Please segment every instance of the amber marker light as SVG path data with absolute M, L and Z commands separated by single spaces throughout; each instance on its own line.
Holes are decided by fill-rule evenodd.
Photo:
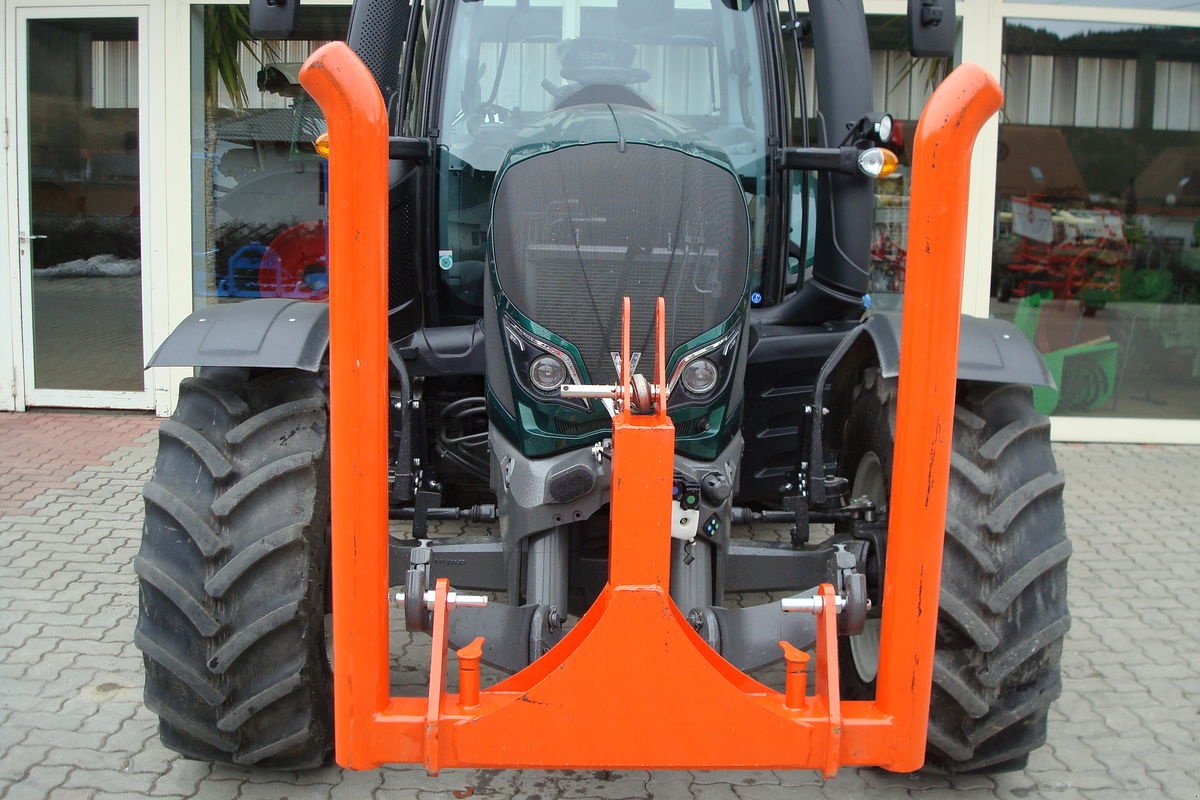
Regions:
M 861 172 L 870 177 L 877 179 L 888 177 L 894 173 L 899 165 L 898 157 L 889 149 L 878 147 L 863 150 L 858 159 L 858 165 Z
M 323 132 L 315 139 L 313 143 L 316 154 L 324 158 L 328 159 L 330 152 L 330 145 L 328 132 Z

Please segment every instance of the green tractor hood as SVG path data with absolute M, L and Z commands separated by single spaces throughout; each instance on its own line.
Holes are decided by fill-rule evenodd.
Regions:
M 667 375 L 679 452 L 694 458 L 712 458 L 728 444 L 740 425 L 750 251 L 749 216 L 740 181 L 724 153 L 694 129 L 652 111 L 629 106 L 598 104 L 573 107 L 549 114 L 523 132 L 502 163 L 492 196 L 488 301 L 489 390 L 493 420 L 510 441 L 531 457 L 590 445 L 609 435 L 611 410 L 603 401 L 560 398 L 554 380 L 564 383 L 614 383 L 616 379 L 621 297 L 631 297 L 634 369 L 647 375 L 654 365 L 653 314 L 656 297 L 664 296 L 667 306 Z

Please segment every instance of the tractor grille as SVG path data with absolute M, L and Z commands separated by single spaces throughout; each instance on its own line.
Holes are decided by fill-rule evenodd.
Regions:
M 731 173 L 714 164 L 676 150 L 648 145 L 603 143 L 563 148 L 518 162 L 505 172 L 495 196 L 492 239 L 494 261 L 502 290 L 521 312 L 578 347 L 591 382 L 608 382 L 617 378 L 612 354 L 620 350 L 620 298 L 630 296 L 632 306 L 631 349 L 641 355 L 639 371 L 647 375 L 654 361 L 653 320 L 655 298 L 664 296 L 667 307 L 667 352 L 719 324 L 733 312 L 744 292 L 748 265 L 748 218 L 740 184 Z

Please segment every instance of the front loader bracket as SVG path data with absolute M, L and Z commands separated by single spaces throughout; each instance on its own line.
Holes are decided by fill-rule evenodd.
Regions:
M 446 691 L 454 595 L 444 577 L 434 584 L 429 690 L 426 697 L 390 697 L 388 666 L 387 332 L 386 328 L 388 115 L 372 74 L 344 43 L 334 42 L 315 51 L 301 71 L 301 83 L 321 106 L 329 127 L 330 263 L 336 263 L 330 298 L 332 556 L 336 758 L 343 766 L 364 770 L 391 761 L 423 763 L 432 774 L 444 768 L 813 768 L 832 776 L 841 765 L 875 765 L 898 771 L 916 770 L 924 760 L 949 465 L 970 152 L 975 136 L 1003 99 L 997 82 L 978 67 L 964 63 L 942 82 L 922 114 L 915 139 L 906 307 L 919 310 L 904 325 L 882 622 L 880 664 L 876 701 L 841 701 L 837 665 L 837 593 L 825 582 L 813 598 L 792 599 L 795 612 L 816 612 L 815 694 L 805 688 L 808 655 L 787 641 L 779 643 L 787 663 L 787 690 L 779 693 L 751 679 L 708 647 L 669 597 L 671 497 L 675 430 L 666 412 L 664 302 L 657 306 L 657 362 L 650 386 L 651 413 L 632 414 L 628 299 L 623 310 L 620 410 L 614 417 L 609 581 L 584 617 L 547 654 L 516 674 L 484 690 L 479 684 L 480 641 L 459 649 L 460 692 Z

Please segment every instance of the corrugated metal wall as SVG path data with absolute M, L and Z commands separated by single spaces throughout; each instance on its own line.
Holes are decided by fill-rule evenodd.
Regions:
M 1200 131 L 1200 63 L 1159 61 L 1156 65 L 1155 95 L 1153 125 L 1156 130 L 1189 131 Z
M 1006 94 L 1005 121 L 1014 124 L 1044 125 L 1130 129 L 1136 125 L 1135 102 L 1137 62 L 1132 59 L 1010 54 L 1005 56 L 1001 78 Z
M 91 93 L 93 108 L 138 108 L 138 41 L 92 41 L 91 46 L 92 82 Z

